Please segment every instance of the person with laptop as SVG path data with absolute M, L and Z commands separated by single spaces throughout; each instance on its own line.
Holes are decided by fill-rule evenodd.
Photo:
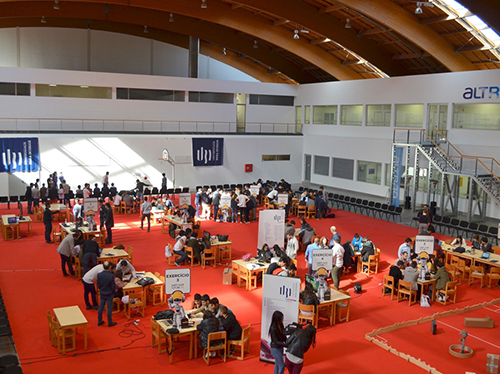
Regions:
M 480 249 L 485 253 L 493 253 L 492 245 L 489 242 L 488 244 L 488 239 L 487 237 L 483 237 L 481 238 L 481 242 Z

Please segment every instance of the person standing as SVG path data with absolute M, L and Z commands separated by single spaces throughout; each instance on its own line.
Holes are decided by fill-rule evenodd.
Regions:
M 51 204 L 48 200 L 45 205 L 44 215 L 43 216 L 43 220 L 45 228 L 45 237 L 46 243 L 52 244 L 55 243 L 51 240 L 52 226 L 53 214 L 57 212 L 51 212 L 50 208 Z
M 292 259 L 296 259 L 297 255 L 297 252 L 299 248 L 299 244 L 294 234 L 288 234 L 287 237 L 287 242 L 286 253 L 288 257 Z
M 285 346 L 286 338 L 284 331 L 283 319 L 284 319 L 283 313 L 279 311 L 274 311 L 272 318 L 271 324 L 269 330 L 269 335 L 271 338 L 271 353 L 275 360 L 274 374 L 283 374 L 284 372 L 285 364 L 283 358 L 283 350 Z
M 112 304 L 114 296 L 115 289 L 114 270 L 115 265 L 111 263 L 106 261 L 103 266 L 104 269 L 105 270 L 97 274 L 97 283 L 100 293 L 100 303 L 98 311 L 98 327 L 104 324 L 102 316 L 104 309 L 104 305 L 107 305 L 107 312 L 108 326 L 111 327 L 116 325 L 117 323 L 112 321 Z
M 331 272 L 331 276 L 335 287 L 338 291 L 339 288 L 340 278 L 342 274 L 343 261 L 344 255 L 344 248 L 340 244 L 340 239 L 337 237 L 334 238 L 333 255 L 333 262 L 334 266 Z
M 27 185 L 26 188 L 25 196 L 27 201 L 28 214 L 33 214 L 32 205 L 33 207 L 33 200 L 32 193 L 33 183 L 30 183 L 30 185 Z
M 33 205 L 37 207 L 37 208 L 39 207 L 40 199 L 40 191 L 36 182 L 32 190 Z
M 71 208 L 70 193 L 70 186 L 67 184 L 65 179 L 63 179 L 62 182 L 64 198 L 64 204 L 67 204 L 68 208 Z
M 167 188 L 167 181 L 166 174 L 164 173 L 162 173 L 161 189 L 160 190 L 161 197 L 163 197 L 163 194 L 166 194 Z
M 84 286 L 84 298 L 86 305 L 86 309 L 88 310 L 92 309 L 96 310 L 98 309 L 97 300 L 97 295 L 95 287 L 95 282 L 97 282 L 97 275 L 104 270 L 103 264 L 99 264 L 94 267 L 85 274 L 82 279 L 82 282 Z M 92 300 L 92 306 L 91 304 L 89 298 L 90 293 Z
M 218 213 L 220 202 L 221 193 L 221 189 L 219 188 L 218 188 L 213 192 L 212 197 L 212 201 L 214 216 L 214 221 L 217 221 L 218 219 Z
M 144 201 L 141 207 L 142 211 L 141 221 L 141 225 L 140 228 L 143 229 L 143 223 L 145 217 L 147 220 L 148 226 L 148 230 L 146 231 L 150 232 L 150 216 L 152 208 L 152 204 L 149 202 L 147 197 L 144 197 Z
M 308 324 L 304 329 L 297 329 L 290 335 L 286 342 L 287 350 L 285 364 L 290 374 L 299 374 L 303 367 L 303 363 L 304 353 L 307 352 L 311 345 L 315 347 L 316 328 L 312 324 Z
M 40 196 L 42 203 L 45 203 L 47 200 L 47 188 L 45 187 L 45 183 L 42 183 L 42 187 L 40 189 Z
M 109 173 L 108 170 L 104 176 L 103 175 L 102 184 L 108 186 L 109 186 Z
M 202 188 L 199 188 L 196 194 L 195 195 L 195 202 L 196 214 L 196 218 L 198 219 L 200 218 L 201 202 L 201 198 Z
M 105 241 L 106 244 L 111 244 L 112 242 L 112 229 L 114 226 L 114 219 L 113 210 L 110 203 L 109 202 L 105 204 L 106 207 L 105 224 L 107 232 L 107 237 Z
M 244 220 L 246 223 L 250 223 L 248 219 L 249 216 L 247 208 L 247 203 L 249 200 L 248 195 L 247 197 L 244 193 L 240 193 L 237 198 L 238 204 L 238 210 L 240 214 L 240 223 L 244 223 Z
M 70 256 L 75 256 L 76 254 L 74 247 L 76 242 L 80 239 L 82 233 L 78 229 L 73 236 L 73 234 L 69 234 L 64 238 L 60 244 L 57 249 L 57 253 L 59 253 L 61 258 L 61 266 L 64 278 L 69 275 L 66 271 L 66 264 L 71 275 L 71 276 L 76 276 L 72 266 Z

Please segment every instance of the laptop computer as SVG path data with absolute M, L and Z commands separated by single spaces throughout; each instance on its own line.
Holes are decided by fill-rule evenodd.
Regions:
M 482 257 L 481 255 L 481 259 L 489 259 L 490 257 L 490 253 L 488 252 L 483 252 Z
M 8 217 L 8 223 L 11 224 L 16 224 L 17 222 L 17 218 L 15 217 Z

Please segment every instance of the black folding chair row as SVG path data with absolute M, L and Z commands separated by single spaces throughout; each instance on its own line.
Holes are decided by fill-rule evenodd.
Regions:
M 357 198 L 338 194 L 329 193 L 328 197 L 328 201 L 331 202 L 331 206 L 339 209 L 351 211 L 355 213 L 364 214 L 368 215 L 373 214 L 373 217 L 378 218 L 393 219 L 395 222 L 397 216 L 401 222 L 402 207 L 397 207 L 393 205 L 383 204 L 379 202 L 370 201 L 366 199 Z
M 475 234 L 489 238 L 494 239 L 498 246 L 498 226 L 489 226 L 485 224 L 479 224 L 476 222 L 469 222 L 465 220 L 459 220 L 458 218 L 442 217 L 437 215 L 433 217 L 433 224 L 435 227 L 439 227 L 443 228 L 442 234 L 447 232 L 451 236 L 460 236 L 471 239 Z

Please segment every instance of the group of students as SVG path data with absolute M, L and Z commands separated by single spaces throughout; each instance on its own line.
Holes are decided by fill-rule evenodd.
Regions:
M 186 259 L 188 255 L 187 256 L 186 250 L 188 247 L 192 248 L 192 254 L 199 263 L 201 263 L 201 257 L 205 250 L 211 248 L 211 237 L 210 233 L 205 231 L 201 239 L 197 239 L 197 233 L 193 231 L 189 227 L 185 230 L 180 230 L 178 234 L 175 239 L 175 243 L 172 249 L 174 254 L 181 257 L 174 262 L 176 266 L 180 267 Z
M 201 348 L 206 348 L 208 344 L 208 335 L 211 333 L 221 331 L 226 331 L 227 336 L 227 340 L 241 340 L 242 329 L 240 324 L 230 309 L 220 303 L 218 298 L 210 298 L 208 294 L 201 295 L 197 293 L 194 297 L 192 309 L 189 313 L 189 317 L 194 318 L 204 318 L 196 327 L 199 332 Z M 230 354 L 231 356 L 234 352 L 232 350 Z

